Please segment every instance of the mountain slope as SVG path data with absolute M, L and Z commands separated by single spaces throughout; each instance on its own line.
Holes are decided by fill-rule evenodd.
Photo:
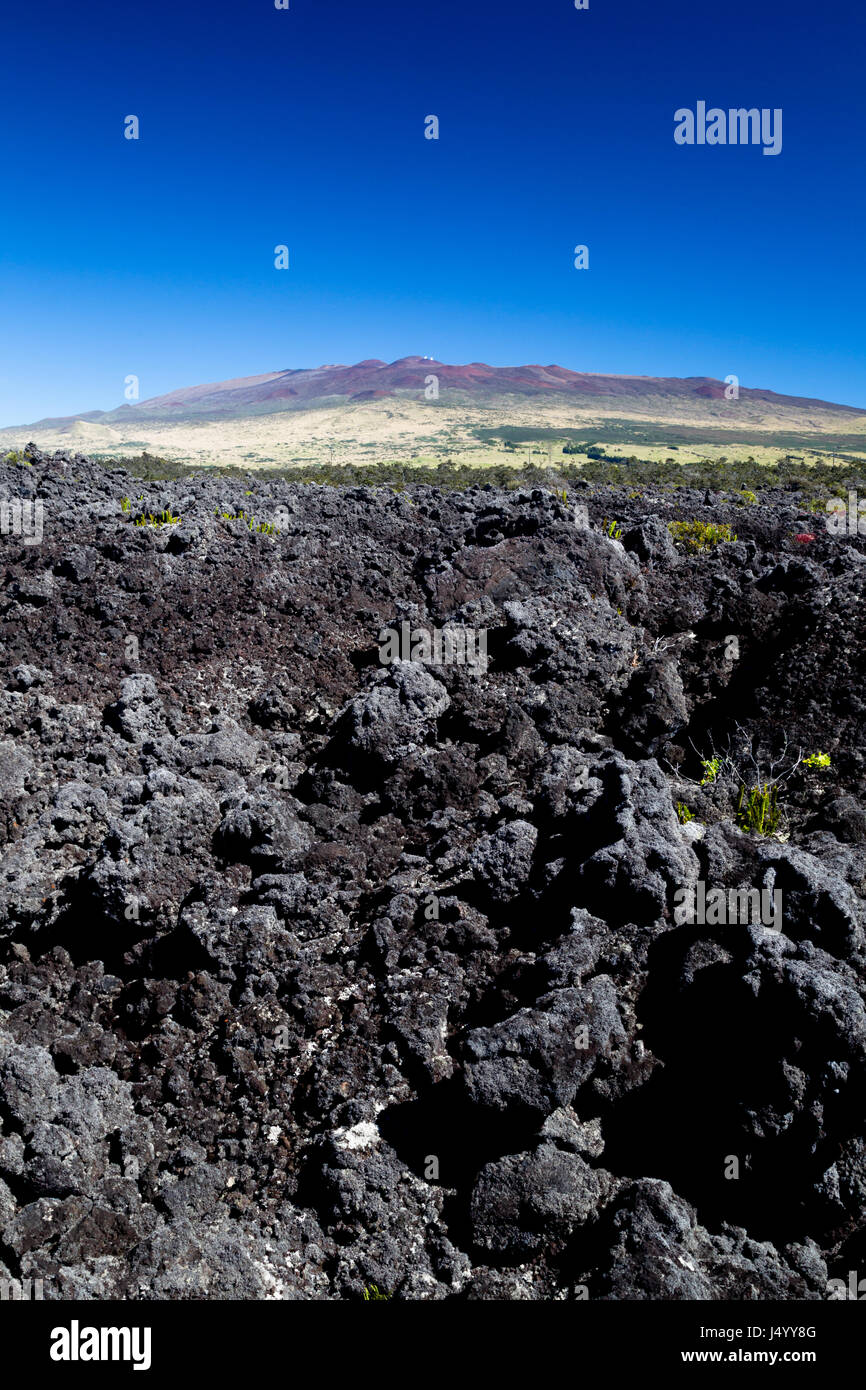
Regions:
M 492 404 L 505 397 L 553 398 L 565 402 L 601 404 L 606 397 L 622 407 L 660 398 L 681 406 L 725 400 L 725 383 L 709 377 L 671 378 L 581 373 L 553 364 L 496 367 L 480 362 L 452 365 L 412 355 L 390 363 L 371 358 L 350 366 L 332 365 L 309 369 L 292 369 L 188 387 L 113 410 L 39 421 L 34 428 L 62 427 L 74 418 L 107 425 L 124 425 L 134 419 L 174 421 L 203 416 L 226 418 L 304 408 L 336 400 L 357 401 L 424 394 L 429 376 L 436 376 L 440 400 L 445 395 L 460 401 Z M 751 388 L 739 388 L 739 402 L 804 411 L 817 409 L 851 415 L 862 414 L 857 408 Z
M 44 448 L 73 446 L 85 451 L 129 457 L 143 450 L 189 463 L 244 467 L 450 459 L 479 466 L 502 461 L 503 440 L 538 440 L 554 464 L 565 441 L 576 438 L 656 445 L 664 458 L 668 445 L 692 445 L 700 457 L 712 446 L 722 454 L 746 443 L 745 454 L 800 446 L 820 450 L 866 450 L 866 413 L 853 407 L 740 386 L 737 399 L 726 399 L 724 382 L 708 377 L 673 378 L 583 373 L 555 365 L 491 366 L 480 361 L 458 366 L 412 355 L 390 363 L 369 358 L 350 366 L 331 364 L 312 369 L 289 369 L 188 387 L 106 411 L 88 411 L 0 431 L 3 446 L 18 449 L 31 440 Z

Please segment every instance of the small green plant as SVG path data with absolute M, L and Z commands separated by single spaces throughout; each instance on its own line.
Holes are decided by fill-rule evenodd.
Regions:
M 25 463 L 26 461 L 23 451 L 17 450 L 12 450 L 6 454 L 3 461 L 7 463 Z
M 713 784 L 718 777 L 721 766 L 721 760 L 718 756 L 707 759 L 701 759 L 701 764 L 704 774 L 701 780 L 700 785 L 704 786 Z
M 121 500 L 121 509 L 123 513 L 129 513 L 131 508 L 131 503 L 129 497 L 123 497 Z
M 139 527 L 160 528 L 165 525 L 175 525 L 180 523 L 182 519 L 179 515 L 173 515 L 169 509 L 165 509 L 160 513 L 156 515 L 152 513 L 142 514 L 134 519 L 134 526 Z
M 782 820 L 782 812 L 777 800 L 777 787 L 775 783 L 759 784 L 747 790 L 745 784 L 741 785 L 737 809 L 737 823 L 742 830 L 755 832 L 761 835 L 770 836 L 776 833 Z
M 271 536 L 279 535 L 279 530 L 270 522 L 257 522 L 254 515 L 248 516 L 244 509 L 235 514 L 217 509 L 214 514 L 219 518 L 230 521 L 241 520 L 247 523 L 248 530 Z
M 779 802 L 779 788 L 793 776 L 804 761 L 802 749 L 798 749 L 795 757 L 791 758 L 787 733 L 782 736 L 781 744 L 772 751 L 766 747 L 756 746 L 754 739 L 738 722 L 728 739 L 727 748 L 721 758 L 721 768 L 739 787 L 735 821 L 741 830 L 783 840 L 788 839 L 788 820 L 784 808 Z M 717 753 L 711 739 L 713 757 Z M 812 756 L 819 758 L 827 757 L 821 753 Z
M 680 824 L 687 824 L 695 819 L 694 813 L 690 810 L 686 804 L 680 801 L 676 805 L 676 811 Z
M 380 1291 L 377 1285 L 373 1284 L 363 1289 L 363 1297 L 364 1301 L 387 1301 L 391 1299 L 393 1295 L 384 1291 Z
M 739 490 L 739 495 L 742 500 L 741 505 L 756 505 L 758 501 L 757 495 L 752 491 L 744 488 Z
M 611 539 L 617 540 L 621 539 L 622 533 L 621 525 L 615 520 L 608 520 L 606 517 L 603 521 L 603 529 L 605 534 Z
M 704 523 L 697 520 L 686 522 L 669 522 L 668 527 L 674 539 L 684 546 L 688 553 L 696 554 L 708 551 L 725 542 L 735 542 L 737 537 L 727 524 Z
M 825 768 L 831 766 L 831 760 L 830 755 L 820 752 L 821 751 L 807 755 L 803 760 L 804 765 L 812 769 Z

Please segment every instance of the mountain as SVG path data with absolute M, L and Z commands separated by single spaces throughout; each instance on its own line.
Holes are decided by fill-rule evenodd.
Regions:
M 90 411 L 80 416 L 40 420 L 33 428 L 61 427 L 74 421 L 124 425 L 134 420 L 171 421 L 205 417 L 221 419 L 307 408 L 333 403 L 417 396 L 423 400 L 428 377 L 436 376 L 440 401 L 445 394 L 463 402 L 493 403 L 507 397 L 553 398 L 578 404 L 610 402 L 625 406 L 660 397 L 683 406 L 725 400 L 726 383 L 709 377 L 671 378 L 581 373 L 554 364 L 496 367 L 480 362 L 454 366 L 414 355 L 390 363 L 370 358 L 352 365 L 331 365 L 310 369 L 290 369 L 185 388 L 105 412 Z M 818 410 L 863 415 L 857 408 L 741 386 L 738 401 L 799 410 Z
M 369 358 L 355 364 L 281 370 L 184 388 L 107 411 L 92 410 L 0 431 L 4 447 L 18 448 L 31 439 L 42 447 L 75 447 L 83 452 L 128 455 L 146 450 L 191 463 L 255 466 L 450 458 L 480 464 L 500 459 L 504 439 L 543 441 L 546 450 L 577 437 L 665 445 L 694 443 L 700 455 L 708 444 L 754 443 L 754 449 L 804 446 L 866 450 L 866 412 L 855 407 L 738 385 L 737 399 L 727 399 L 725 382 L 705 376 L 680 378 L 584 373 L 553 364 L 496 367 L 479 361 L 457 366 L 417 355 L 390 362 Z

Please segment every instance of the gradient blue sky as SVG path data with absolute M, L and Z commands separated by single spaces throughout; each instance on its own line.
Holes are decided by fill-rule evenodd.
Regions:
M 137 374 L 143 399 L 180 386 L 283 368 L 420 354 L 451 362 L 558 363 L 578 370 L 663 375 L 738 375 L 743 384 L 866 406 L 866 203 L 863 59 L 866 18 L 861 0 L 740 0 L 704 7 L 691 0 L 591 0 L 588 12 L 565 0 L 294 0 L 285 12 L 266 0 L 146 2 L 45 0 L 6 11 L 0 149 L 3 207 L 0 241 L 0 425 L 122 405 L 124 377 Z M 710 105 L 783 108 L 783 152 L 773 159 L 754 147 L 677 147 L 673 111 L 701 99 Z M 442 122 L 439 142 L 423 139 L 424 117 L 434 112 Z M 141 141 L 123 139 L 123 117 L 140 116 Z M 590 246 L 590 271 L 572 268 L 576 243 Z M 273 269 L 277 243 L 290 246 L 291 270 Z

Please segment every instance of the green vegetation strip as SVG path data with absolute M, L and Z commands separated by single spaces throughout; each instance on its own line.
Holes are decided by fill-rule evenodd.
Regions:
M 673 460 L 623 462 L 606 457 L 592 459 L 581 465 L 564 464 L 553 468 L 525 464 L 519 468 L 500 465 L 476 467 L 451 463 L 415 466 L 398 461 L 361 465 L 313 465 L 295 468 L 273 468 L 266 466 L 253 471 L 233 467 L 209 468 L 181 463 L 144 453 L 134 457 L 97 459 L 109 469 L 122 468 L 146 482 L 211 476 L 252 480 L 261 485 L 275 478 L 291 482 L 338 486 L 383 486 L 400 489 L 407 485 L 430 485 L 447 490 L 486 485 L 507 488 L 543 486 L 557 488 L 582 481 L 599 486 L 653 487 L 660 490 L 690 488 L 737 492 L 746 504 L 761 491 L 776 489 L 798 491 L 817 502 L 842 495 L 846 489 L 866 490 L 866 461 L 805 464 L 783 460 L 764 465 L 749 459 L 684 463 Z

